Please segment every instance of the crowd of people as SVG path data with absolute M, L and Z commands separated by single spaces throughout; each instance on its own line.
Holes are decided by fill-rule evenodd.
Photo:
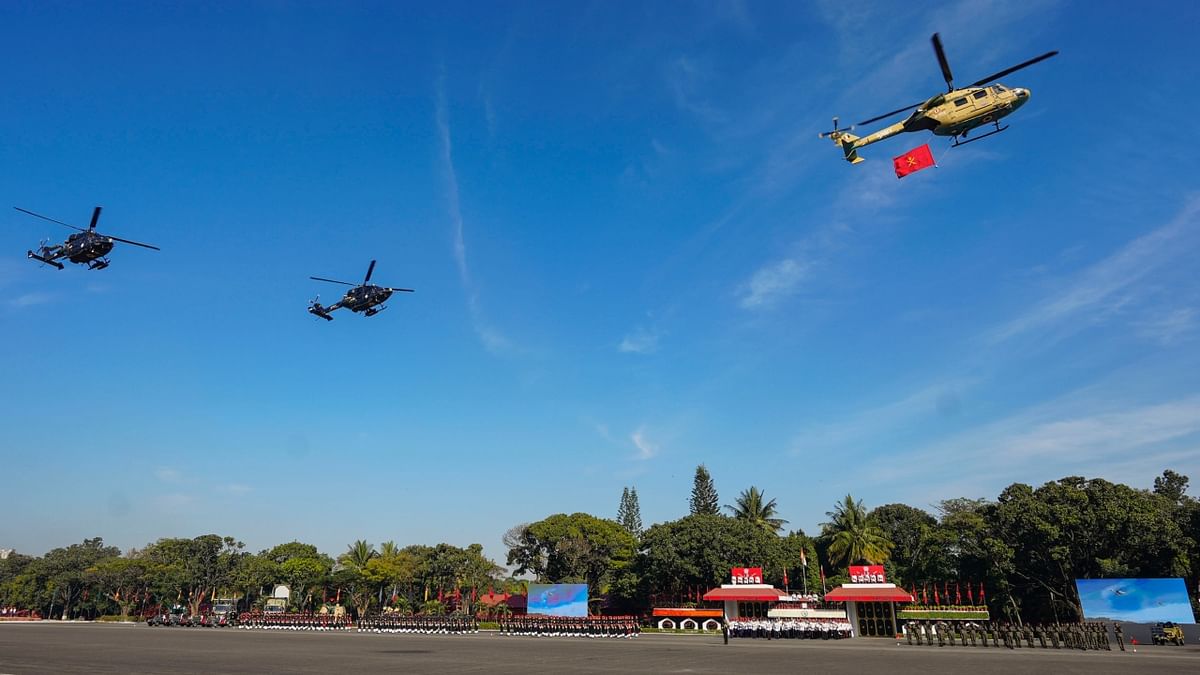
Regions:
M 779 639 L 839 639 L 851 637 L 851 627 L 849 621 L 832 619 L 776 618 L 745 618 L 729 620 L 729 638 Z
M 1044 648 L 1112 651 L 1112 637 L 1116 640 L 1121 651 L 1125 650 L 1123 631 L 1119 623 L 1114 624 L 1111 639 L 1107 623 L 1097 622 L 1039 624 L 1015 624 L 999 622 L 908 621 L 903 628 L 907 644 L 948 646 L 969 646 L 1019 648 Z
M 473 617 L 459 615 L 441 616 L 426 616 L 404 615 L 392 613 L 382 613 L 361 617 L 357 624 L 358 632 L 379 633 L 406 633 L 431 635 L 436 634 L 456 634 L 477 633 L 479 629 L 479 620 Z
M 325 631 L 348 630 L 353 628 L 353 623 L 347 615 L 322 614 L 309 612 L 301 613 L 267 613 L 256 611 L 243 613 L 239 617 L 238 627 L 251 630 L 256 629 L 301 631 Z
M 502 619 L 499 623 L 500 635 L 505 636 L 613 638 L 634 638 L 640 633 L 640 622 L 636 616 L 603 616 L 569 617 L 534 615 L 525 615 Z

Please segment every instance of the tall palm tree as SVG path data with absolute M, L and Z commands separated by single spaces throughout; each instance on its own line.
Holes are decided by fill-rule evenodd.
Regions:
M 832 563 L 852 564 L 862 561 L 873 564 L 882 564 L 889 556 L 894 545 L 872 519 L 868 517 L 867 512 L 860 500 L 856 502 L 848 493 L 845 498 L 835 506 L 835 510 L 826 514 L 831 520 L 823 525 L 830 539 L 829 552 Z
M 389 540 L 384 542 L 380 545 L 379 555 L 384 558 L 391 558 L 399 554 L 399 548 L 394 541 Z
M 725 505 L 726 509 L 730 510 L 735 518 L 748 521 L 773 534 L 777 533 L 788 521 L 777 517 L 778 513 L 775 498 L 765 502 L 765 494 L 752 486 L 739 495 L 734 506 Z
M 373 545 L 363 540 L 358 540 L 348 546 L 348 550 L 342 557 L 344 564 L 357 570 L 361 571 L 365 569 L 367 564 L 372 558 L 376 557 L 377 553 Z

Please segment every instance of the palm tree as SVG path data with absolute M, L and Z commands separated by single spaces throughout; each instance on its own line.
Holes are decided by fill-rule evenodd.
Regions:
M 873 519 L 869 518 L 861 500 L 856 502 L 848 493 L 843 501 L 837 504 L 834 511 L 826 513 L 832 522 L 823 524 L 826 535 L 830 537 L 829 553 L 831 557 L 830 562 L 852 564 L 862 561 L 872 564 L 882 564 L 889 556 L 894 544 L 886 536 Z
M 357 540 L 353 544 L 349 545 L 346 553 L 342 555 L 342 561 L 348 566 L 360 572 L 364 570 L 367 564 L 370 560 L 378 555 L 373 545 L 363 540 Z
M 399 548 L 394 541 L 389 540 L 380 544 L 380 548 L 379 555 L 384 558 L 390 558 L 395 556 L 399 553 Z
M 730 510 L 735 518 L 748 521 L 760 527 L 771 534 L 777 533 L 788 521 L 777 517 L 777 511 L 776 500 L 765 501 L 765 494 L 752 485 L 750 488 L 742 492 L 736 500 L 736 506 L 725 505 L 725 508 Z

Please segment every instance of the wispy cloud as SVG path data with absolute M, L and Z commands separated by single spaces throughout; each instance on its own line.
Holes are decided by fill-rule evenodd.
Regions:
M 234 495 L 244 495 L 250 493 L 253 489 L 251 486 L 239 483 L 233 483 L 221 486 L 218 489 L 223 492 Z
M 745 309 L 756 309 L 769 308 L 782 299 L 795 293 L 800 283 L 808 275 L 809 263 L 795 258 L 787 258 L 770 263 L 756 271 L 751 278 L 744 286 L 739 304 Z
M 176 469 L 168 467 L 160 467 L 154 470 L 155 477 L 162 482 L 173 483 L 177 483 L 182 479 L 182 475 L 180 471 Z
M 1143 321 L 1137 324 L 1138 331 L 1142 336 L 1164 345 L 1176 344 L 1194 332 L 1197 327 L 1197 313 L 1195 309 L 1190 307 L 1172 309 L 1163 314 Z
M 1040 301 L 1031 308 L 988 334 L 988 342 L 999 343 L 1033 331 L 1058 327 L 1069 319 L 1072 326 L 1079 327 L 1104 316 L 1106 311 L 1118 309 L 1132 301 L 1136 294 L 1130 289 L 1138 282 L 1166 263 L 1179 257 L 1200 244 L 1200 198 L 1192 198 L 1178 215 L 1168 223 L 1132 241 L 1110 256 L 1087 268 L 1060 291 Z
M 23 294 L 6 302 L 10 307 L 19 309 L 44 304 L 52 301 L 55 296 L 50 293 L 36 291 Z
M 639 326 L 624 337 L 618 346 L 618 350 L 622 353 L 647 354 L 655 352 L 658 348 L 661 333 L 656 329 Z
M 448 213 L 453 229 L 453 253 L 464 290 L 473 327 L 485 348 L 494 354 L 507 350 L 511 345 L 508 339 L 485 319 L 479 298 L 479 293 L 473 282 L 470 272 L 464 235 L 464 223 L 461 210 L 459 184 L 453 158 L 452 136 L 449 124 L 446 93 L 445 70 L 443 65 L 436 82 L 436 101 L 435 120 L 440 141 L 441 157 L 446 184 Z
M 641 460 L 647 460 L 657 455 L 660 450 L 660 445 L 651 441 L 648 437 L 644 424 L 631 434 L 630 439 L 637 450 L 637 454 L 635 458 Z

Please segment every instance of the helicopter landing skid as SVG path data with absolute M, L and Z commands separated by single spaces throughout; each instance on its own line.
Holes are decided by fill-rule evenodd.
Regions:
M 1008 129 L 1009 125 L 1001 127 L 998 121 L 994 123 L 995 129 L 986 133 L 967 140 L 959 140 L 966 136 L 966 132 L 960 135 L 955 135 L 953 143 L 951 147 L 956 147 L 980 140 L 987 137 L 997 134 Z
M 377 314 L 386 309 L 386 306 L 379 306 L 375 307 L 365 310 L 365 316 L 368 317 L 373 316 Z
M 32 251 L 27 251 L 27 257 L 31 259 L 37 260 L 45 264 L 48 264 L 53 266 L 60 270 L 64 269 L 64 265 L 54 260 L 35 253 Z
M 100 258 L 92 261 L 88 263 L 88 268 L 91 270 L 100 270 L 105 268 L 110 265 L 110 261 L 104 258 Z

